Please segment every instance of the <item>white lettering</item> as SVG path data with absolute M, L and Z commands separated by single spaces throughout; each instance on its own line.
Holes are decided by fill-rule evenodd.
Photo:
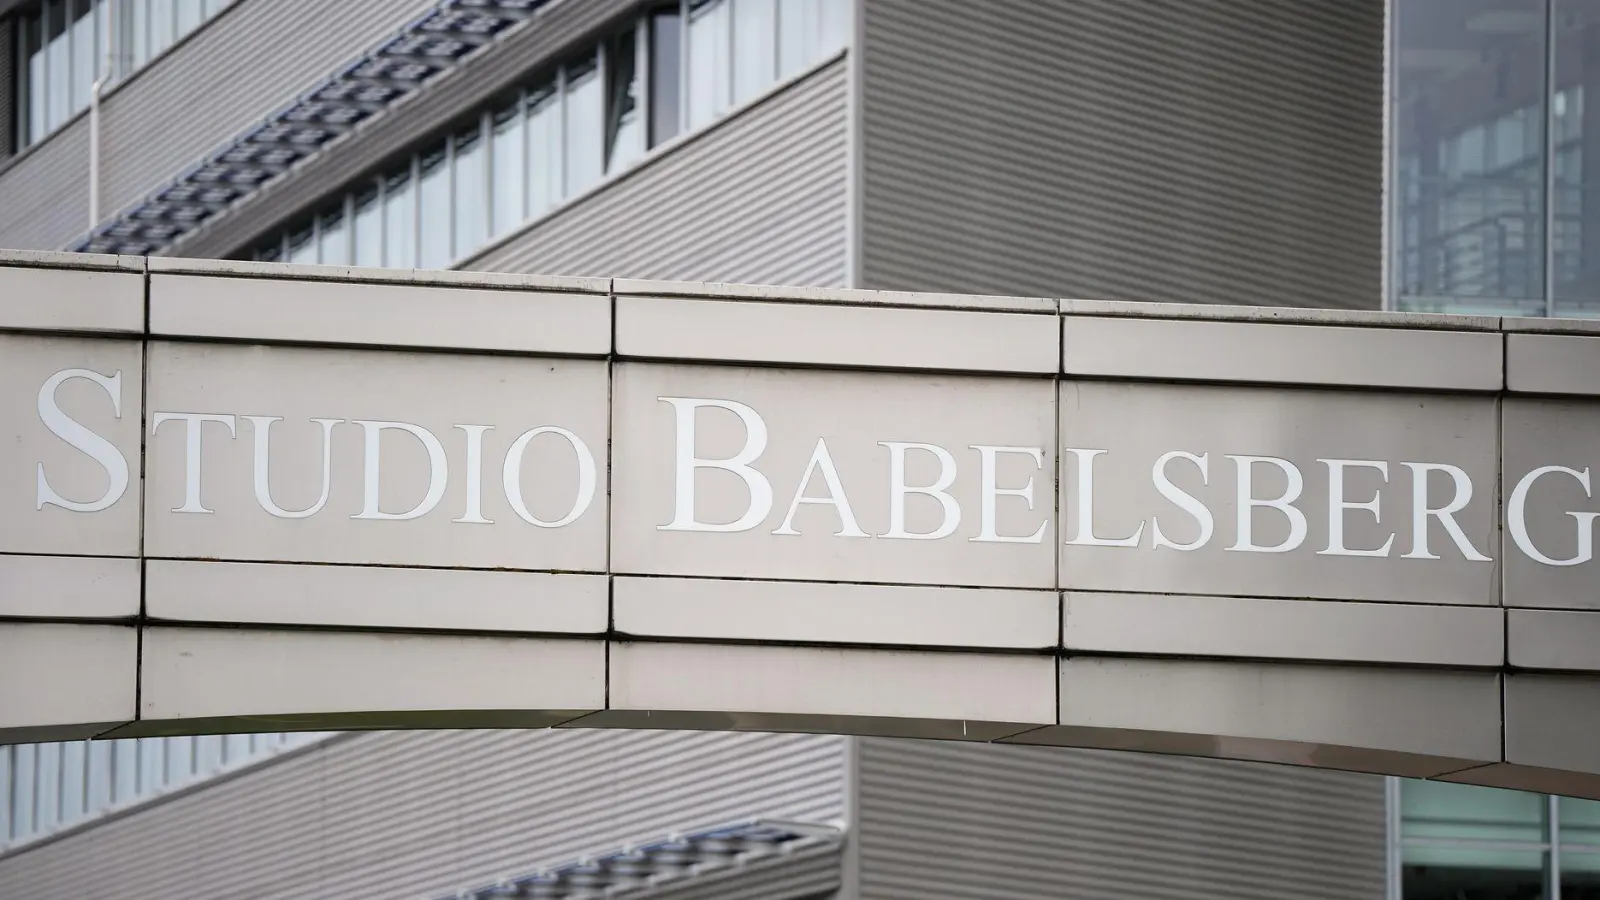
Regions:
M 1032 458 L 1037 469 L 1043 467 L 1043 449 L 1034 447 L 968 445 L 979 452 L 981 463 L 980 494 L 980 534 L 968 540 L 975 542 L 1040 543 L 1049 524 L 1048 518 L 1029 536 L 1006 536 L 998 534 L 997 499 L 1001 495 L 1022 497 L 1031 512 L 1034 507 L 1034 478 L 1031 474 L 1022 488 L 998 488 L 997 483 L 997 458 L 1000 453 L 1023 454 Z
M 1289 552 L 1302 545 L 1307 533 L 1307 522 L 1305 514 L 1292 504 L 1301 494 L 1304 485 L 1302 473 L 1288 460 L 1275 457 L 1243 456 L 1226 455 L 1235 462 L 1237 473 L 1237 532 L 1235 545 L 1225 548 L 1230 551 L 1275 553 Z M 1258 545 L 1253 542 L 1253 512 L 1257 507 L 1277 509 L 1282 512 L 1289 522 L 1290 532 L 1287 538 L 1279 544 L 1268 546 Z M 1272 465 L 1284 473 L 1287 483 L 1284 493 L 1279 498 L 1263 499 L 1254 497 L 1252 478 L 1254 465 L 1259 463 Z
M 201 501 L 202 467 L 202 439 L 203 425 L 209 421 L 225 425 L 231 439 L 236 438 L 236 417 L 231 415 L 156 412 L 152 418 L 151 435 L 156 434 L 159 426 L 168 421 L 175 420 L 184 422 L 186 427 L 185 482 L 184 504 L 180 507 L 172 508 L 172 512 L 210 514 L 212 510 L 204 507 Z
M 835 537 L 870 537 L 858 525 L 824 438 L 819 438 L 781 526 L 771 534 L 778 535 L 797 535 L 801 533 L 793 528 L 793 519 L 801 503 L 833 505 L 839 516 L 841 526 Z M 812 498 L 804 496 L 812 476 L 819 469 L 828 490 L 828 496 L 824 498 Z
M 481 524 L 494 524 L 481 513 L 483 434 L 494 427 L 484 425 L 458 424 L 453 427 L 465 431 L 467 460 L 466 475 L 466 509 L 461 517 L 452 521 L 456 523 Z
M 1427 517 L 1432 516 L 1437 518 L 1465 558 L 1474 561 L 1492 561 L 1475 549 L 1454 518 L 1454 514 L 1465 508 L 1471 500 L 1473 488 L 1470 478 L 1461 468 L 1448 464 L 1401 462 L 1412 472 L 1413 486 L 1413 548 L 1401 558 L 1416 559 L 1440 559 L 1430 552 Z M 1428 486 L 1429 476 L 1434 470 L 1449 473 L 1454 486 L 1454 495 L 1448 504 L 1436 510 L 1428 506 Z
M 502 472 L 502 482 L 506 497 L 516 514 L 526 522 L 542 528 L 558 528 L 574 522 L 587 510 L 594 498 L 597 480 L 595 460 L 585 442 L 574 433 L 558 426 L 540 426 L 527 431 L 514 441 L 507 453 Z M 558 435 L 571 444 L 577 459 L 578 483 L 574 504 L 566 515 L 554 521 L 541 520 L 532 514 L 524 501 L 521 484 L 521 467 L 526 448 L 533 438 L 546 433 Z
M 112 443 L 68 416 L 59 407 L 55 395 L 62 383 L 79 377 L 99 385 L 110 397 L 115 418 L 121 419 L 121 371 L 107 377 L 87 369 L 67 369 L 54 374 L 45 381 L 38 394 L 37 409 L 41 421 L 51 433 L 95 461 L 105 470 L 108 480 L 107 488 L 99 499 L 85 502 L 72 501 L 60 495 L 48 482 L 43 462 L 38 463 L 36 472 L 37 492 L 36 509 L 41 510 L 48 504 L 77 512 L 97 512 L 108 508 L 120 500 L 129 485 L 129 467 L 126 459 Z
M 1171 451 L 1158 458 L 1152 467 L 1152 480 L 1158 492 L 1165 498 L 1194 518 L 1199 528 L 1199 534 L 1194 540 L 1187 543 L 1177 543 L 1170 540 L 1163 532 L 1156 517 L 1151 518 L 1153 549 L 1166 547 L 1182 551 L 1194 551 L 1206 545 L 1214 534 L 1214 519 L 1210 510 L 1197 498 L 1174 485 L 1166 474 L 1166 466 L 1173 459 L 1185 459 L 1193 463 L 1199 471 L 1203 485 L 1208 484 L 1208 468 L 1209 454 L 1196 455 L 1183 451 Z
M 409 423 L 394 421 L 354 420 L 363 428 L 365 437 L 364 458 L 364 498 L 362 511 L 350 518 L 366 520 L 409 520 L 418 518 L 432 511 L 443 497 L 448 481 L 448 466 L 444 450 L 437 437 L 424 427 Z M 428 454 L 430 467 L 428 489 L 423 499 L 410 510 L 400 513 L 386 513 L 380 510 L 380 487 L 381 483 L 380 460 L 381 435 L 385 429 L 402 431 L 416 437 Z
M 735 401 L 703 398 L 658 397 L 659 401 L 672 404 L 676 415 L 676 453 L 674 491 L 674 517 L 669 524 L 656 527 L 660 530 L 711 532 L 741 532 L 753 528 L 765 519 L 772 507 L 772 489 L 768 479 L 750 465 L 764 453 L 767 442 L 767 425 L 753 408 Z M 701 468 L 711 468 L 731 472 L 744 482 L 749 492 L 749 503 L 744 514 L 731 523 L 703 523 L 696 519 L 695 494 L 695 471 Z M 746 441 L 740 451 L 728 459 L 708 460 L 695 457 L 695 433 L 696 411 L 702 407 L 718 408 L 733 412 L 745 427 Z
M 320 496 L 314 504 L 301 511 L 289 511 L 278 506 L 271 498 L 270 479 L 270 427 L 273 422 L 280 421 L 282 417 L 268 416 L 240 416 L 252 425 L 254 436 L 254 447 L 253 476 L 255 497 L 262 509 L 275 517 L 287 519 L 299 519 L 308 518 L 321 510 L 329 499 L 331 483 L 331 434 L 333 426 L 340 423 L 341 419 L 315 418 L 311 420 L 321 426 L 322 442 L 321 462 L 322 484 Z
M 1372 511 L 1375 524 L 1381 524 L 1380 502 L 1381 489 L 1375 490 L 1371 501 L 1353 502 L 1345 499 L 1344 474 L 1347 468 L 1363 467 L 1378 470 L 1386 484 L 1389 472 L 1388 462 L 1353 459 L 1320 458 L 1316 461 L 1326 464 L 1329 471 L 1328 506 L 1328 547 L 1316 552 L 1320 555 L 1334 555 L 1364 557 L 1385 557 L 1389 555 L 1395 536 L 1392 531 L 1379 549 L 1347 548 L 1344 544 L 1344 514 L 1346 510 L 1362 509 Z
M 1508 527 L 1516 544 L 1527 556 L 1545 565 L 1560 567 L 1579 565 L 1593 558 L 1593 537 L 1594 521 L 1600 514 L 1593 512 L 1567 512 L 1578 524 L 1576 556 L 1566 559 L 1554 559 L 1544 554 L 1535 547 L 1527 530 L 1526 517 L 1527 494 L 1535 482 L 1544 475 L 1559 473 L 1571 476 L 1583 487 L 1585 496 L 1592 496 L 1589 468 L 1578 470 L 1567 467 L 1553 465 L 1536 468 L 1519 480 L 1508 499 L 1507 508 Z
M 889 529 L 881 537 L 893 539 L 933 540 L 945 538 L 955 531 L 961 519 L 960 507 L 955 499 L 946 492 L 956 478 L 956 463 L 953 456 L 942 447 L 931 444 L 904 442 L 876 442 L 890 450 L 890 490 Z M 907 496 L 914 493 L 932 497 L 938 501 L 942 509 L 943 518 L 939 526 L 931 532 L 908 532 L 905 527 Z M 908 486 L 905 482 L 905 451 L 914 449 L 930 453 L 939 461 L 940 470 L 934 484 L 926 486 Z
M 1138 547 L 1146 523 L 1141 519 L 1135 532 L 1127 538 L 1116 539 L 1100 538 L 1095 535 L 1093 526 L 1094 506 L 1093 462 L 1095 457 L 1108 451 L 1101 449 L 1088 449 L 1066 448 L 1077 460 L 1078 501 L 1076 515 L 1076 537 L 1066 541 L 1067 544 L 1118 547 Z

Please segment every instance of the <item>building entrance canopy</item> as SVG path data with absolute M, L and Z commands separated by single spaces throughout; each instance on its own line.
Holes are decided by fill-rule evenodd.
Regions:
M 1600 483 L 1600 327 L 1574 322 L 698 285 L 13 253 L 0 259 L 0 741 L 262 730 L 566 726 L 797 730 L 1147 750 L 1353 769 L 1600 797 L 1600 562 L 1593 558 Z

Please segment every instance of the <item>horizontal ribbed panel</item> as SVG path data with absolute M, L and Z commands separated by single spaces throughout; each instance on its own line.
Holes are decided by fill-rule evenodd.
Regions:
M 1043 4 L 1026 0 L 867 0 L 863 49 L 863 287 L 1105 299 L 1377 308 L 1380 300 L 1383 3 L 1379 0 L 1308 3 L 1301 0 L 1073 0 Z
M 1275 766 L 1113 752 L 872 739 L 860 743 L 859 852 L 863 900 L 930 897 L 999 900 L 1049 898 L 1225 898 L 1370 900 L 1384 895 L 1384 788 L 1381 777 Z
M 845 277 L 846 205 L 845 64 L 840 60 L 685 143 L 462 266 L 474 270 L 813 286 L 842 286 Z
M 731 868 L 706 876 L 671 882 L 659 889 L 625 894 L 628 900 L 806 900 L 830 895 L 840 887 L 842 876 L 842 843 L 802 848 L 778 859 L 764 859 L 747 866 Z
M 102 107 L 102 218 L 126 207 L 324 77 L 432 5 L 433 0 L 242 0 L 207 23 L 166 54 L 110 92 Z M 88 229 L 88 121 L 82 115 L 0 175 L 0 247 L 59 250 Z
M 80 898 L 87 885 L 114 885 L 119 900 L 196 896 L 267 898 L 431 896 L 617 849 L 623 844 L 757 816 L 820 822 L 841 816 L 841 737 L 653 731 L 555 730 L 373 733 L 342 740 L 0 860 L 0 896 L 47 900 Z

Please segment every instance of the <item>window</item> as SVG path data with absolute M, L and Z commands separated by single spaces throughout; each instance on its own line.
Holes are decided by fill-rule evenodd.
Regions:
M 596 56 L 588 56 L 574 61 L 565 68 L 564 99 L 565 164 L 564 197 L 572 197 L 597 184 L 604 173 L 603 141 L 604 103 L 603 83 Z
M 495 110 L 491 117 L 492 139 L 491 155 L 492 167 L 488 191 L 491 210 L 492 234 L 497 237 L 511 231 L 525 219 L 528 192 L 524 184 L 524 175 L 527 164 L 526 128 L 520 102 Z
M 35 804 L 35 790 L 37 782 L 36 756 L 39 745 L 26 744 L 12 746 L 13 757 L 11 790 L 12 810 L 11 816 L 12 828 L 11 837 L 13 841 L 32 834 L 35 830 L 34 808 Z
M 461 262 L 486 246 L 633 166 L 654 149 L 688 131 L 706 126 L 737 106 L 757 101 L 777 83 L 823 61 L 844 47 L 854 0 L 679 0 L 657 3 L 559 65 L 536 72 L 515 98 L 508 96 L 473 114 L 398 168 L 369 176 L 307 218 L 269 237 L 253 252 L 256 259 L 324 262 L 440 269 Z
M 1600 896 L 1600 802 L 1441 782 L 1389 779 L 1391 791 L 1397 792 L 1400 832 L 1391 838 L 1393 865 L 1398 865 L 1400 896 L 1391 900 L 1522 900 L 1588 900 Z
M 455 230 L 452 258 L 470 248 L 480 247 L 487 242 L 489 208 L 486 158 L 488 145 L 479 126 L 474 126 L 454 136 L 454 201 L 453 210 Z
M 417 264 L 419 268 L 430 269 L 446 267 L 452 258 L 451 188 L 448 145 L 440 145 L 424 153 L 420 161 L 418 225 L 419 238 Z

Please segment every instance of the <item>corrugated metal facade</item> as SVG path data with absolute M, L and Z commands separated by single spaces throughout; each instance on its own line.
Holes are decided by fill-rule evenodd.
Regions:
M 0 897 L 63 900 L 110 888 L 120 900 L 157 900 L 188 896 L 268 898 L 398 898 L 434 895 L 686 830 L 757 816 L 823 823 L 842 816 L 842 738 L 830 736 L 598 730 L 374 733 L 336 740 L 307 752 L 0 859 Z
M 1111 752 L 864 738 L 859 747 L 860 785 L 858 831 L 862 900 L 961 898 L 1000 900 L 1050 898 L 1123 898 L 1368 900 L 1384 896 L 1385 828 L 1383 783 L 1381 777 L 1264 765 Z
M 15 92 L 16 63 L 15 58 L 17 40 L 14 19 L 0 19 L 0 160 L 13 154 L 17 131 Z
M 1041 4 L 1031 0 L 865 0 L 861 98 L 862 287 L 1134 300 L 1373 308 L 1379 307 L 1384 13 L 1382 0 L 1066 0 Z
M 844 283 L 847 226 L 846 65 L 841 59 L 712 128 L 461 266 L 474 270 L 838 287 Z
M 107 216 L 135 201 L 326 75 L 431 5 L 431 0 L 241 0 L 108 95 L 103 106 L 102 216 Z M 0 173 L 0 246 L 30 249 L 60 249 L 88 229 L 88 124 L 81 115 Z

